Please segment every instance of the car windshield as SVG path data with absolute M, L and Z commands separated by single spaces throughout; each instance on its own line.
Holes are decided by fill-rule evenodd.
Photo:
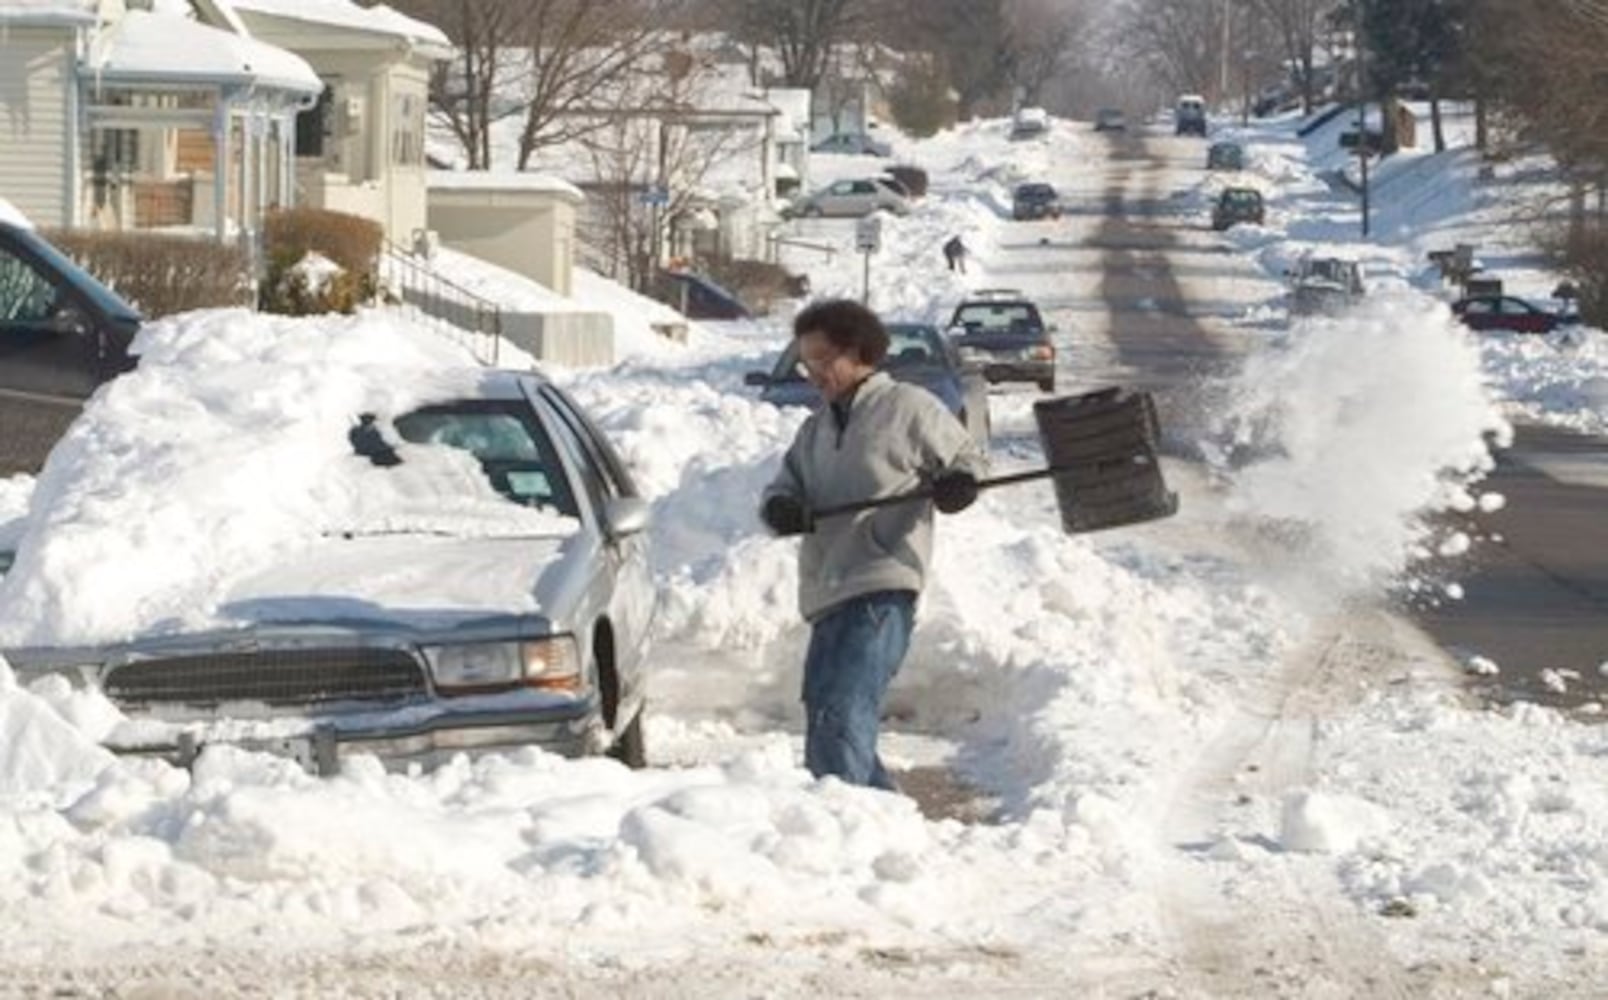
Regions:
M 1231 189 L 1224 193 L 1225 202 L 1237 206 L 1254 206 L 1261 201 L 1259 193 L 1254 191 Z
M 395 493 L 386 504 L 432 521 L 453 516 L 478 517 L 505 503 L 573 518 L 578 516 L 578 509 L 552 442 L 528 404 L 519 400 L 464 400 L 421 407 L 386 424 L 366 415 L 348 434 L 353 450 L 389 475 L 385 487 Z M 399 520 L 387 509 L 387 524 Z M 401 519 L 411 524 L 418 518 L 408 516 Z
M 962 305 L 956 312 L 953 325 L 963 327 L 969 332 L 1037 334 L 1042 332 L 1042 322 L 1036 308 L 1029 303 L 970 303 Z
M 1049 200 L 1055 197 L 1055 190 L 1049 184 L 1025 184 L 1017 188 L 1016 197 L 1025 200 Z

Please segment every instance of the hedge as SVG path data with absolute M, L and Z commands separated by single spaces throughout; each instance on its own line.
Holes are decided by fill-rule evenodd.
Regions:
M 259 304 L 264 311 L 293 315 L 352 313 L 358 306 L 374 300 L 379 290 L 378 267 L 384 229 L 374 220 L 338 212 L 309 208 L 274 210 L 267 217 L 262 236 L 266 266 Z M 342 270 L 317 287 L 309 280 L 305 269 L 299 266 L 309 253 L 316 253 L 337 265 Z
M 251 297 L 248 255 L 239 247 L 193 237 L 137 231 L 60 230 L 45 234 L 49 241 L 151 319 L 196 309 L 248 305 Z

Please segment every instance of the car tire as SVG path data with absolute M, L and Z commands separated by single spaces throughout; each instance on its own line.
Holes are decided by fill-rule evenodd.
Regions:
M 1041 391 L 1050 394 L 1054 394 L 1056 386 L 1056 381 L 1054 377 L 1038 380 L 1037 385 Z
M 607 751 L 607 755 L 634 770 L 644 769 L 647 765 L 646 745 L 643 730 L 643 717 L 646 709 L 639 708 L 632 720 L 622 729 L 616 733 L 614 741 Z
M 805 218 L 810 218 L 817 219 L 823 217 L 823 212 L 819 205 L 807 205 L 801 210 L 800 215 Z

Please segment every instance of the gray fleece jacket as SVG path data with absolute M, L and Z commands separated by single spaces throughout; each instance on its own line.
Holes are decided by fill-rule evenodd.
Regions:
M 845 423 L 829 404 L 821 406 L 802 426 L 764 500 L 779 494 L 792 496 L 812 510 L 912 491 L 945 471 L 964 470 L 980 478 L 987 472 L 985 458 L 963 426 L 930 391 L 876 373 L 861 384 L 847 407 Z M 799 607 L 805 619 L 813 621 L 838 603 L 869 593 L 894 590 L 922 591 L 931 555 L 934 505 L 923 500 L 822 520 L 803 538 L 800 559 Z

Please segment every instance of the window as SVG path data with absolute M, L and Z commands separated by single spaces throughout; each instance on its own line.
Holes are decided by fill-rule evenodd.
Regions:
M 954 325 L 987 331 L 1018 330 L 1024 328 L 1035 329 L 1042 328 L 1042 322 L 1036 310 L 1028 304 L 975 304 L 962 306 L 957 312 Z
M 1503 314 L 1517 316 L 1528 316 L 1540 311 L 1521 299 L 1511 298 L 1505 298 L 1501 300 Z
M 557 413 L 566 433 L 572 435 L 582 450 L 584 463 L 593 470 L 608 497 L 636 497 L 638 493 L 635 483 L 612 445 L 569 397 L 556 388 L 549 386 L 543 390 L 543 395 Z
M 324 157 L 326 142 L 332 131 L 333 88 L 326 84 L 314 107 L 298 114 L 296 118 L 295 146 L 296 156 L 317 159 Z
M 853 193 L 862 195 L 875 193 L 875 187 L 870 181 L 861 181 L 853 183 Z
M 1489 300 L 1477 299 L 1468 301 L 1464 308 L 1464 314 L 1474 316 L 1481 316 L 1492 315 L 1495 311 L 1495 304 Z
M 425 407 L 395 419 L 396 433 L 409 444 L 450 447 L 469 452 L 478 460 L 491 486 L 506 499 L 521 506 L 550 508 L 565 516 L 578 516 L 577 508 L 553 446 L 527 405 L 517 401 L 483 401 L 471 400 Z M 370 418 L 353 430 L 351 438 L 355 450 L 380 466 L 400 464 L 401 459 L 387 446 Z
M 30 264 L 0 246 L 0 330 L 10 326 L 25 326 L 42 324 L 55 314 L 59 290 Z
M 409 93 L 393 94 L 391 124 L 391 160 L 394 165 L 415 167 L 423 164 L 424 103 L 421 96 Z
M 839 195 L 844 195 L 852 193 L 855 187 L 852 182 L 844 181 L 834 184 L 831 188 L 831 193 Z

